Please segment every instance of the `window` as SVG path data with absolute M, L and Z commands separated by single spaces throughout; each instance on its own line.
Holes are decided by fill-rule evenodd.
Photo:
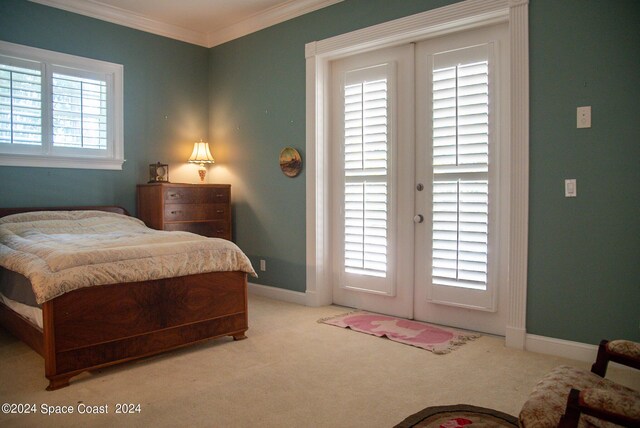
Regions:
M 388 147 L 387 134 L 387 78 L 380 76 L 370 77 L 378 73 L 385 75 L 386 65 L 368 69 L 348 72 L 344 93 L 344 218 L 345 270 L 350 273 L 386 278 L 387 268 L 387 232 L 388 226 L 387 209 L 388 205 L 387 194 Z
M 121 65 L 63 54 L 4 42 L 0 42 L 0 165 L 102 169 L 122 169 L 123 158 L 123 69 Z
M 53 145 L 61 147 L 71 147 L 101 150 L 107 150 L 107 86 L 106 81 L 81 78 L 62 74 L 53 74 Z
M 42 83 L 41 71 L 27 68 L 9 66 L 4 64 L 0 64 L 0 143 L 5 144 L 11 143 L 29 145 L 39 145 L 41 140 L 41 115 L 42 95 L 41 91 Z
M 433 61 L 433 226 L 432 275 L 433 284 L 486 290 L 489 216 L 489 70 L 487 49 L 486 45 L 435 55 Z

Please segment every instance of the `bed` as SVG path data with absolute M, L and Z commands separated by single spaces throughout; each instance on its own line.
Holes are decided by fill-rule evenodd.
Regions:
M 183 274 L 177 268 L 178 276 L 166 277 L 165 261 L 156 265 L 161 267 L 155 277 L 150 279 L 88 285 L 84 284 L 69 285 L 71 281 L 61 278 L 62 290 L 53 291 L 53 298 L 41 290 L 34 275 L 29 278 L 41 308 L 42 326 L 11 308 L 6 299 L 0 301 L 0 325 L 30 346 L 44 357 L 45 375 L 49 381 L 47 391 L 69 386 L 70 379 L 80 373 L 186 346 L 222 336 L 232 336 L 234 340 L 244 339 L 248 326 L 247 299 L 247 274 L 255 274 L 247 258 L 248 266 L 242 263 L 242 269 Z M 71 208 L 0 208 L 0 219 L 13 224 L 11 214 L 36 215 L 45 210 L 60 215 L 97 212 L 121 217 L 129 214 L 121 207 L 75 207 Z M 13 255 L 14 249 L 3 243 L 0 247 L 0 260 L 4 263 L 3 268 L 13 272 L 12 257 L 6 257 L 8 251 Z M 153 231 L 157 233 L 186 234 L 182 232 Z M 228 241 L 223 241 L 227 247 L 235 245 Z M 102 265 L 96 264 L 95 271 L 99 272 Z M 246 257 L 239 249 L 239 258 Z M 109 278 L 102 278 L 101 282 L 109 282 Z

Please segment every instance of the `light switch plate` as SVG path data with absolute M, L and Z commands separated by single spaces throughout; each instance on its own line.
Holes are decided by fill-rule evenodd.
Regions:
M 591 128 L 591 106 L 577 107 L 577 128 Z
M 565 182 L 565 197 L 577 197 L 577 183 L 576 179 L 566 179 Z

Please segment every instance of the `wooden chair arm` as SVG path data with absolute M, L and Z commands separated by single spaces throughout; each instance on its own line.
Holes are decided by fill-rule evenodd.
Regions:
M 640 369 L 640 343 L 627 340 L 616 340 L 610 341 L 606 340 L 602 340 L 599 346 L 596 361 L 592 366 L 591 371 L 600 376 L 605 377 L 609 361 L 616 362 L 636 369 Z

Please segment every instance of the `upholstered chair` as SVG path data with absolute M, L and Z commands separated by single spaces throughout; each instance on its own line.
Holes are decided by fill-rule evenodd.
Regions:
M 611 341 L 603 340 L 600 344 L 596 361 L 592 366 L 591 372 L 568 366 L 561 366 L 554 369 L 537 384 L 521 411 L 519 417 L 519 425 L 524 428 L 587 427 L 640 427 L 640 393 L 605 378 L 609 360 L 640 370 L 640 343 L 624 340 Z

